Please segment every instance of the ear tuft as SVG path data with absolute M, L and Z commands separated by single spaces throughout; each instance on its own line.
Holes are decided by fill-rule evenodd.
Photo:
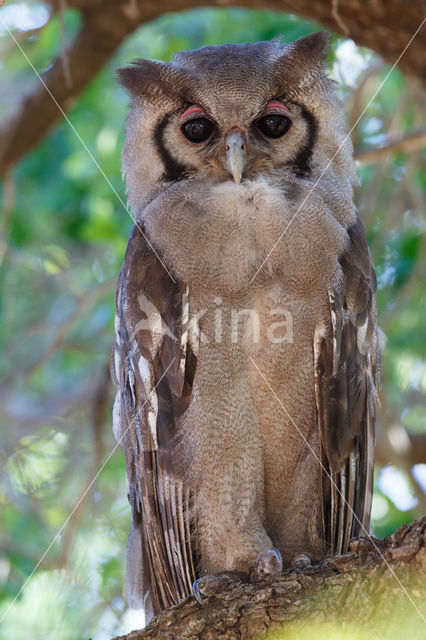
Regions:
M 156 60 L 144 59 L 133 60 L 131 65 L 117 69 L 118 82 L 132 95 L 139 95 L 147 93 L 152 85 L 159 83 L 163 69 L 168 64 Z
M 292 52 L 305 56 L 313 61 L 321 62 L 321 64 L 326 60 L 329 50 L 330 34 L 325 31 L 319 31 L 300 38 L 290 45 Z
M 328 45 L 330 37 L 327 32 L 321 31 L 310 34 L 290 43 L 284 45 L 282 54 L 274 65 L 277 81 L 277 90 L 285 89 L 288 94 L 292 91 L 299 91 L 313 83 L 316 83 L 324 74 L 323 70 L 325 61 L 328 53 Z
M 132 62 L 129 66 L 117 69 L 118 81 L 128 92 L 132 97 L 147 102 L 155 102 L 166 99 L 176 102 L 182 95 L 187 93 L 192 86 L 192 80 L 187 71 L 172 63 L 149 59 L 139 59 Z

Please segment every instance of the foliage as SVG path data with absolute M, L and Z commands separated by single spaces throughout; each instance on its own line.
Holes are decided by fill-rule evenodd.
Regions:
M 264 40 L 283 34 L 290 41 L 319 27 L 292 15 L 241 9 L 201 9 L 182 14 L 167 15 L 143 27 L 130 37 L 68 112 L 70 123 L 62 122 L 17 166 L 13 176 L 2 184 L 3 218 L 0 241 L 2 326 L 0 336 L 1 451 L 0 502 L 3 525 L 0 531 L 0 617 L 19 595 L 4 620 L 0 638 L 23 637 L 63 640 L 91 635 L 94 640 L 104 640 L 131 624 L 123 595 L 126 536 L 130 519 L 125 493 L 124 460 L 112 437 L 110 416 L 113 395 L 107 371 L 113 332 L 113 290 L 131 227 L 120 174 L 120 155 L 128 98 L 114 80 L 114 69 L 139 56 L 169 60 L 175 50 L 194 48 L 207 44 Z M 381 431 L 390 423 L 402 424 L 409 432 L 418 433 L 423 429 L 426 371 L 422 357 L 425 342 L 424 301 L 421 279 L 425 260 L 423 208 L 424 177 L 419 170 L 418 155 L 397 155 L 376 165 L 361 165 L 356 196 L 377 267 L 381 324 L 389 340 L 383 354 L 385 381 L 382 397 Z M 388 70 L 377 70 L 366 83 L 363 78 L 378 61 L 371 52 L 333 36 L 330 67 L 337 80 L 347 83 L 342 91 L 351 123 L 359 116 L 358 107 L 368 107 L 353 135 L 358 148 L 367 149 L 385 143 L 389 134 L 407 132 L 420 126 L 420 111 L 418 91 L 397 70 L 392 72 L 372 104 L 366 105 Z M 416 514 L 422 469 L 403 463 L 399 479 L 383 483 L 377 473 L 376 531 L 380 536 L 391 532 L 402 522 L 409 522 Z M 0 116 L 11 112 L 37 79 L 18 49 L 10 46 L 10 35 L 0 31 L 0 50 L 5 54 L 0 68 L 0 85 L 6 89 L 0 97 Z M 14 30 L 30 60 L 41 73 L 61 50 L 59 18 L 50 16 L 44 6 L 46 25 L 27 36 L 24 31 Z M 80 24 L 78 11 L 65 11 L 66 41 L 70 40 Z M 396 505 L 394 485 L 406 482 L 404 497 Z M 43 4 L 24 3 L 30 13 Z M 90 155 L 103 167 L 100 172 Z

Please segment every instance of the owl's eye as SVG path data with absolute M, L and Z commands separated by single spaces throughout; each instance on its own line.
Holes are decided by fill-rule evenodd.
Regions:
M 289 129 L 292 123 L 291 119 L 285 116 L 276 114 L 269 114 L 260 118 L 256 123 L 257 128 L 266 136 L 270 138 L 279 138 L 285 134 Z
M 204 142 L 209 139 L 215 129 L 215 124 L 210 120 L 206 118 L 197 118 L 187 121 L 181 128 L 182 132 L 186 138 L 190 141 L 195 143 L 199 143 Z

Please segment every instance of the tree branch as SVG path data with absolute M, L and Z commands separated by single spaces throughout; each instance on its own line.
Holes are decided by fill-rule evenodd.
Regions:
M 145 630 L 133 632 L 114 640 L 212 640 L 219 637 L 223 640 L 240 638 L 246 640 L 285 626 L 285 638 L 305 638 L 318 637 L 319 626 L 325 620 L 335 631 L 346 625 L 359 631 L 359 637 L 391 637 L 396 625 L 404 625 L 409 637 L 420 637 L 424 629 L 421 614 L 425 601 L 424 575 L 426 568 L 426 554 L 425 543 L 426 517 L 401 528 L 389 538 L 381 541 L 355 540 L 352 544 L 353 551 L 343 556 L 325 560 L 301 571 L 287 570 L 277 580 L 259 585 L 250 584 L 242 579 L 230 586 L 222 588 L 201 607 L 192 597 L 156 617 Z M 311 633 L 303 634 L 310 629 Z
M 426 130 L 419 130 L 411 133 L 405 136 L 401 136 L 391 141 L 385 146 L 361 152 L 357 152 L 355 155 L 355 159 L 364 164 L 371 164 L 379 162 L 384 157 L 392 153 L 400 152 L 407 153 L 411 153 L 419 150 L 426 146 Z
M 422 433 L 409 433 L 404 426 L 392 420 L 390 416 L 386 414 L 386 427 L 380 423 L 377 432 L 377 439 L 375 451 L 375 462 L 380 466 L 391 464 L 401 467 L 407 471 L 413 466 L 417 464 L 426 464 L 426 434 Z
M 52 66 L 42 77 L 51 94 L 41 85 L 25 98 L 15 114 L 0 127 L 0 176 L 39 142 L 60 117 L 61 113 L 54 101 L 52 95 L 62 109 L 66 112 L 86 85 L 105 64 L 122 41 L 140 25 L 157 17 L 165 11 L 163 3 L 146 0 L 69 0 L 67 4 L 81 9 L 83 17 L 82 27 L 70 49 L 56 60 Z M 260 7 L 300 14 L 344 35 L 348 35 L 361 45 L 370 47 L 391 63 L 395 62 L 422 21 L 421 2 L 406 3 L 402 12 L 400 0 L 342 0 L 336 5 L 325 0 L 314 3 L 310 0 L 239 0 L 238 5 L 244 7 Z M 423 82 L 426 57 L 426 51 L 419 36 L 414 39 L 398 65 L 402 70 Z M 232 0 L 169 0 L 166 11 L 179 11 L 200 6 L 221 6 L 234 4 Z M 72 85 L 68 86 L 64 75 L 61 57 L 68 60 Z
M 62 55 L 58 57 L 49 70 L 41 77 L 49 91 L 40 83 L 22 102 L 17 112 L 0 127 L 0 175 L 40 141 L 61 115 L 59 107 L 66 112 L 72 105 L 79 94 L 99 70 L 105 65 L 116 48 L 131 31 L 138 25 L 138 21 L 130 18 L 123 10 L 123 3 L 104 3 L 99 10 L 87 9 L 83 17 L 83 25 L 74 42 L 66 55 L 69 65 L 69 72 L 72 79 L 72 85 L 68 86 L 63 70 Z

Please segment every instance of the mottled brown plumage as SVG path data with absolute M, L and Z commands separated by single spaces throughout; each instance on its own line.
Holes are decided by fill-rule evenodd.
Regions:
M 171 63 L 142 60 L 120 71 L 120 79 L 133 98 L 122 162 L 131 210 L 137 224 L 132 232 L 117 289 L 116 345 L 111 363 L 117 394 L 114 415 L 115 436 L 124 444 L 132 525 L 128 543 L 127 592 L 131 606 L 145 605 L 148 617 L 190 595 L 193 581 L 203 575 L 238 569 L 256 579 L 280 569 L 301 552 L 315 559 L 329 553 L 344 553 L 351 536 L 368 533 L 371 505 L 376 391 L 380 381 L 375 277 L 366 238 L 352 201 L 353 166 L 351 146 L 344 133 L 341 108 L 322 66 L 327 46 L 325 34 L 314 34 L 289 45 L 273 42 L 215 47 L 180 53 Z M 188 134 L 207 136 L 204 140 L 189 140 Z

